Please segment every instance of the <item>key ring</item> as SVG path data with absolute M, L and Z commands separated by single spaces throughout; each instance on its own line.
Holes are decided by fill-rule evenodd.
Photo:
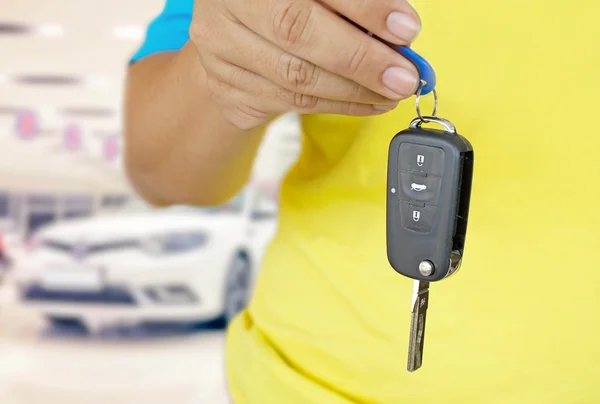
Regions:
M 420 129 L 423 123 L 436 123 L 443 126 L 446 131 L 453 134 L 457 134 L 457 130 L 454 124 L 448 120 L 440 117 L 434 116 L 425 116 L 423 117 L 415 118 L 410 124 L 410 128 L 415 129 Z
M 420 104 L 421 92 L 423 87 L 427 85 L 427 83 L 422 80 L 422 84 L 419 87 L 416 94 L 416 108 L 417 114 L 419 118 L 420 119 L 425 122 L 428 122 L 421 113 Z M 434 107 L 433 111 L 429 117 L 435 117 L 436 115 L 438 104 L 438 98 L 436 89 L 434 88 L 432 91 L 434 99 Z
M 457 134 L 456 126 L 446 119 L 436 116 L 438 105 L 438 97 L 436 89 L 436 75 L 434 69 L 428 61 L 409 47 L 402 46 L 395 49 L 408 59 L 415 66 L 419 73 L 420 79 L 420 84 L 416 92 L 416 110 L 418 117 L 413 120 L 410 125 L 411 128 L 420 128 L 423 123 L 437 123 L 445 128 L 446 132 Z M 422 115 L 420 105 L 420 97 L 433 92 L 434 102 L 434 107 L 431 115 Z

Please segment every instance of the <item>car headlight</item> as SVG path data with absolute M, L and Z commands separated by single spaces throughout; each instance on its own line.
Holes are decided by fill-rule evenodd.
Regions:
M 174 233 L 150 237 L 142 242 L 141 245 L 146 252 L 154 255 L 163 254 L 170 254 L 181 253 L 204 247 L 208 240 L 206 233 L 192 232 L 189 233 Z

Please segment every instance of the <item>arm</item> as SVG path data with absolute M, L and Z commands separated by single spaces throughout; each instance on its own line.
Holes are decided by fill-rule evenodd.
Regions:
M 125 101 L 125 164 L 127 173 L 132 185 L 143 198 L 155 205 L 183 204 L 212 205 L 222 203 L 235 195 L 248 179 L 254 159 L 264 133 L 265 124 L 249 130 L 242 130 L 226 121 L 216 106 L 207 88 L 206 74 L 193 45 L 186 37 L 191 17 L 191 6 L 186 10 L 170 10 L 171 5 L 179 2 L 166 2 L 165 10 L 149 27 L 147 41 L 135 57 L 128 71 Z M 181 49 L 177 49 L 185 40 L 185 44 Z M 171 38 L 171 42 L 165 42 L 165 38 Z M 170 11 L 174 16 L 169 19 Z M 154 36 L 157 43 L 153 45 Z

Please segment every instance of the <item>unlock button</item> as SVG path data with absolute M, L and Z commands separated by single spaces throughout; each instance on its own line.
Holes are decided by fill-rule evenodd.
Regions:
M 438 204 L 442 178 L 424 174 L 418 174 L 404 171 L 399 172 L 400 195 L 399 196 L 401 200 L 409 201 L 412 200 L 422 202 L 428 205 L 436 205 Z

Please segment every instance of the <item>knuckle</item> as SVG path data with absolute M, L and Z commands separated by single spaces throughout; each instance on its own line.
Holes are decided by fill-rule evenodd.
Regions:
M 297 45 L 306 34 L 310 25 L 311 16 L 313 9 L 313 5 L 309 2 L 301 0 L 291 0 L 287 5 L 280 10 L 276 10 L 273 20 L 273 29 L 275 37 L 284 45 L 289 46 Z
M 339 109 L 341 114 L 347 115 L 351 115 L 353 112 L 355 104 L 348 102 L 343 101 L 339 103 Z
M 294 92 L 282 87 L 278 87 L 273 94 L 269 94 L 268 97 L 269 101 L 278 104 L 282 104 L 286 107 L 293 107 L 294 103 L 295 92 Z
M 225 116 L 231 123 L 237 127 L 242 130 L 249 130 L 261 124 L 264 120 L 268 118 L 267 114 L 260 113 L 251 111 L 243 107 L 241 108 L 235 108 L 229 109 L 224 111 Z
M 298 109 L 305 110 L 311 110 L 316 107 L 318 103 L 318 99 L 317 97 L 304 94 L 300 93 L 292 93 L 291 98 L 291 103 L 293 107 Z
M 363 87 L 359 84 L 355 82 L 351 82 L 350 86 L 348 89 L 348 99 L 353 100 L 361 100 L 363 97 L 364 91 L 364 87 Z
M 258 110 L 246 104 L 242 104 L 233 110 L 233 114 L 235 114 L 238 118 L 243 120 L 255 122 L 267 119 L 269 116 L 269 114 Z
M 346 74 L 351 75 L 355 75 L 361 70 L 365 63 L 369 54 L 369 47 L 363 43 L 359 43 L 354 50 L 350 58 L 346 62 L 345 66 L 342 66 L 342 68 Z
M 318 102 L 318 97 L 308 95 L 293 91 L 288 90 L 284 88 L 280 88 L 276 97 L 278 100 L 291 108 L 299 110 L 308 110 L 313 109 L 317 106 Z
M 281 79 L 286 86 L 295 90 L 301 91 L 305 91 L 314 87 L 317 81 L 319 72 L 315 65 L 305 60 L 283 52 L 279 60 L 278 67 L 278 71 Z

